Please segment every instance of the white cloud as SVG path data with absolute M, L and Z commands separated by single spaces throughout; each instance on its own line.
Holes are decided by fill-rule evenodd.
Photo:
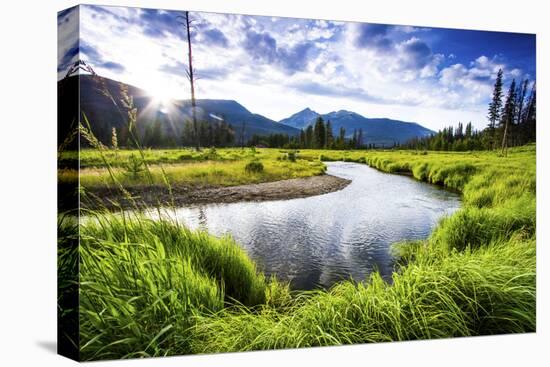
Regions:
M 435 53 L 422 38 L 426 29 L 402 26 L 381 27 L 374 30 L 378 43 L 364 42 L 360 48 L 355 40 L 361 35 L 361 24 L 349 23 L 206 13 L 190 13 L 200 29 L 215 29 L 222 33 L 227 42 L 206 42 L 206 34 L 197 33 L 194 45 L 194 64 L 198 75 L 197 98 L 235 99 L 253 112 L 278 120 L 308 106 L 322 113 L 347 108 L 370 117 L 386 117 L 419 122 L 434 130 L 461 121 L 473 121 L 479 128 L 485 125 L 486 103 L 490 95 L 494 76 L 499 68 L 504 68 L 506 78 L 522 76 L 522 70 L 516 69 L 508 70 L 506 65 L 494 57 L 481 56 L 466 65 L 461 63 L 447 64 L 457 56 Z M 99 74 L 149 90 L 153 93 L 178 98 L 189 98 L 189 84 L 184 74 L 187 48 L 182 29 L 162 33 L 161 38 L 148 35 L 143 22 L 138 21 L 142 12 L 137 8 L 108 7 L 106 11 L 87 6 L 81 6 L 81 38 L 97 52 L 104 63 L 111 62 L 123 65 L 124 71 L 114 70 L 106 65 L 93 65 Z M 275 59 L 259 57 L 245 47 L 248 32 L 267 35 L 274 40 Z M 307 52 L 293 53 L 293 48 L 311 42 Z M 91 60 L 93 55 L 83 53 L 83 58 Z M 309 90 L 317 88 L 318 93 L 304 93 Z M 211 36 L 220 36 L 214 31 Z
M 74 7 L 61 12 L 58 15 L 58 78 L 65 77 L 68 67 L 78 60 L 78 43 L 79 39 L 78 35 L 79 13 L 78 7 Z
M 483 55 L 469 63 L 468 67 L 459 63 L 451 65 L 443 69 L 439 73 L 439 83 L 447 93 L 442 106 L 458 110 L 467 108 L 484 111 L 491 95 L 496 75 L 499 69 L 503 69 L 503 78 L 505 81 L 514 78 L 519 79 L 526 76 L 521 70 L 516 68 L 511 70 L 503 63 L 499 61 L 497 57 L 490 58 Z

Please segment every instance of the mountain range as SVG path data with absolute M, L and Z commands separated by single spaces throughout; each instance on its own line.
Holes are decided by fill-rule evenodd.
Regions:
M 121 128 L 127 124 L 127 115 L 121 103 L 122 95 L 120 82 L 106 78 L 100 78 L 89 75 L 75 75 L 58 81 L 58 113 L 60 126 L 69 124 L 84 119 L 84 115 L 90 123 L 95 135 L 103 142 L 110 142 L 112 128 Z M 247 140 L 254 135 L 267 135 L 277 133 L 297 136 L 300 131 L 293 127 L 278 123 L 261 115 L 252 113 L 236 101 L 232 100 L 196 99 L 196 113 L 199 121 L 207 121 L 211 123 L 223 119 L 234 128 L 236 136 L 244 126 L 244 139 Z M 158 101 L 144 90 L 131 85 L 126 85 L 128 95 L 132 96 L 134 105 L 138 110 L 137 123 L 138 133 L 143 134 L 146 128 L 157 121 L 161 122 L 164 136 L 172 136 L 177 140 L 181 136 L 184 126 L 184 122 L 191 120 L 192 112 L 190 100 Z M 78 119 L 78 101 L 82 117 Z
M 298 129 L 304 129 L 311 125 L 313 125 L 318 117 L 322 117 L 324 121 L 330 121 L 335 135 L 337 135 L 341 128 L 345 128 L 345 136 L 350 139 L 355 130 L 362 129 L 363 134 L 363 144 L 371 144 L 390 146 L 396 142 L 403 143 L 415 137 L 421 137 L 435 133 L 417 123 L 411 122 L 407 122 L 385 118 L 368 118 L 351 111 L 341 110 L 323 114 L 318 113 L 308 108 L 296 113 L 289 117 L 279 121 L 279 123 L 294 127 Z
M 320 114 L 307 108 L 287 118 L 277 122 L 259 114 L 253 113 L 234 100 L 196 99 L 197 119 L 212 123 L 223 119 L 234 127 L 236 138 L 243 132 L 245 141 L 255 135 L 284 134 L 291 136 L 298 136 L 301 130 L 314 123 L 318 116 L 331 121 L 335 136 L 341 127 L 345 128 L 347 137 L 351 137 L 354 130 L 363 129 L 363 144 L 391 145 L 395 142 L 404 142 L 414 137 L 426 136 L 434 132 L 418 124 L 382 118 L 367 118 L 353 112 L 342 110 L 325 114 Z M 89 121 L 96 136 L 103 142 L 110 142 L 112 128 L 121 128 L 127 124 L 127 112 L 120 108 L 123 96 L 120 82 L 111 79 L 86 75 L 76 75 L 58 81 L 58 117 L 61 131 L 67 131 L 62 128 L 85 118 Z M 132 96 L 134 105 L 138 111 L 137 123 L 138 133 L 144 133 L 145 129 L 157 121 L 161 122 L 164 136 L 173 136 L 177 142 L 182 133 L 185 121 L 191 120 L 191 104 L 189 100 L 175 100 L 168 102 L 160 102 L 138 87 L 127 85 L 128 95 Z M 77 118 L 79 101 L 81 116 Z

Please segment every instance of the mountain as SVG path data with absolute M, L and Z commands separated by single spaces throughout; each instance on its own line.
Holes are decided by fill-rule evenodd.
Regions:
M 296 113 L 289 117 L 279 121 L 279 123 L 283 124 L 299 129 L 304 129 L 316 119 L 320 114 L 314 111 L 309 108 L 305 108 L 305 109 Z
M 278 133 L 293 136 L 299 135 L 299 129 L 283 124 L 281 124 L 259 114 L 252 113 L 239 103 L 233 100 L 196 99 L 197 112 L 200 118 L 212 121 L 223 119 L 234 127 L 237 135 L 244 126 L 245 132 L 245 137 L 248 138 L 254 135 L 266 135 Z M 191 105 L 189 100 L 179 101 L 181 111 L 187 116 L 191 118 Z
M 429 135 L 434 132 L 416 123 L 390 119 L 386 118 L 367 118 L 355 112 L 343 110 L 331 112 L 326 114 L 320 114 L 308 108 L 280 121 L 280 123 L 284 123 L 301 129 L 313 124 L 318 116 L 321 116 L 325 121 L 330 120 L 332 125 L 334 135 L 338 135 L 341 127 L 345 129 L 347 139 L 352 137 L 354 130 L 362 129 L 363 133 L 363 144 L 372 144 L 390 146 L 396 142 L 403 143 L 415 137 L 421 137 Z
M 331 120 L 334 135 L 338 135 L 341 126 L 346 130 L 346 137 L 350 138 L 355 130 L 363 129 L 363 144 L 392 145 L 396 142 L 403 143 L 412 138 L 425 136 L 434 133 L 416 123 L 382 118 L 367 118 L 351 111 L 341 110 L 322 115 L 308 108 L 278 122 L 258 114 L 252 113 L 236 101 L 232 100 L 198 99 L 196 103 L 197 120 L 212 123 L 223 120 L 232 125 L 235 132 L 235 144 L 239 143 L 242 129 L 244 126 L 244 141 L 250 139 L 254 135 L 285 134 L 296 137 L 300 130 L 314 123 L 317 116 L 322 116 L 325 121 Z M 116 128 L 120 135 L 127 126 L 127 113 L 121 106 L 122 95 L 120 82 L 106 78 L 101 78 L 87 75 L 69 77 L 58 81 L 58 111 L 60 142 L 64 139 L 62 132 L 69 131 L 69 126 L 75 127 L 77 121 L 83 121 L 84 115 L 90 122 L 94 134 L 105 144 L 111 144 L 112 129 Z M 163 136 L 172 138 L 176 142 L 180 142 L 185 122 L 191 120 L 191 105 L 189 100 L 177 100 L 161 103 L 144 90 L 127 84 L 128 95 L 132 96 L 134 104 L 138 111 L 137 130 L 141 137 L 158 121 L 160 124 Z M 78 117 L 78 102 L 82 116 Z
M 122 107 L 121 101 L 122 95 L 120 82 L 106 78 L 101 78 L 88 75 L 76 75 L 58 81 L 58 114 L 60 131 L 67 131 L 68 125 L 75 125 L 75 121 L 84 120 L 84 115 L 90 122 L 93 132 L 102 142 L 110 144 L 112 128 L 123 129 L 127 124 L 127 113 Z M 299 130 L 293 127 L 278 123 L 261 115 L 252 113 L 236 101 L 231 100 L 196 99 L 196 112 L 198 120 L 212 123 L 223 119 L 234 127 L 236 143 L 240 137 L 241 129 L 244 125 L 244 139 L 248 140 L 253 135 L 266 135 L 280 133 L 295 136 L 299 134 Z M 175 141 L 179 141 L 186 121 L 191 120 L 192 112 L 190 100 L 175 100 L 162 104 L 144 90 L 131 85 L 127 85 L 128 95 L 132 96 L 134 104 L 138 111 L 137 125 L 138 133 L 142 134 L 157 121 L 161 122 L 163 136 L 173 137 Z M 77 118 L 78 110 L 78 101 L 80 101 L 81 119 Z

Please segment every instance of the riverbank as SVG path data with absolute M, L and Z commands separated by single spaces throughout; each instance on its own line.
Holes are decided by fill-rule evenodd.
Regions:
M 463 193 L 463 208 L 441 221 L 427 240 L 394 244 L 393 251 L 399 262 L 390 283 L 385 282 L 377 271 L 362 282 L 344 281 L 327 290 L 321 290 L 307 296 L 298 296 L 280 307 L 268 305 L 257 314 L 241 306 L 238 310 L 226 309 L 214 316 L 195 317 L 196 326 L 192 329 L 193 353 L 207 353 L 334 345 L 534 332 L 536 328 L 536 150 L 532 145 L 511 149 L 507 157 L 500 157 L 497 152 L 430 152 L 422 154 L 411 151 L 324 152 L 331 160 L 362 161 L 379 170 L 390 173 L 411 172 L 414 179 L 455 189 Z
M 384 172 L 411 172 L 415 179 L 457 189 L 463 194 L 463 208 L 439 224 L 427 240 L 395 245 L 396 254 L 400 262 L 389 284 L 376 271 L 361 282 L 343 281 L 327 290 L 294 293 L 275 279 L 267 279 L 238 245 L 229 238 L 215 238 L 203 232 L 191 231 L 177 222 L 149 220 L 137 212 L 122 217 L 103 212 L 94 213 L 99 220 L 80 225 L 80 251 L 75 253 L 80 262 L 80 350 L 83 360 L 122 358 L 272 349 L 532 332 L 536 331 L 536 150 L 534 145 L 510 149 L 508 157 L 501 157 L 495 152 L 441 153 L 437 152 L 385 151 L 360 152 L 304 151 L 300 157 L 315 159 L 321 153 L 335 159 L 363 161 Z M 68 263 L 66 254 L 61 253 L 61 264 Z
M 94 200 L 83 201 L 83 205 L 89 209 L 96 209 L 101 206 L 108 208 L 118 208 L 129 209 L 137 207 L 146 207 L 170 205 L 183 206 L 194 204 L 229 203 L 247 201 L 266 201 L 295 199 L 325 194 L 341 190 L 350 184 L 350 180 L 326 174 L 321 175 L 252 184 L 222 187 L 191 187 L 183 185 L 174 185 L 170 190 L 165 186 L 151 186 L 127 189 L 132 196 L 132 200 L 127 199 L 120 190 L 95 188 L 89 192 Z

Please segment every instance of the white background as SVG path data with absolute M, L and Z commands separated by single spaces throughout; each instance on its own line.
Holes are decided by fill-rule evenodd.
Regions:
M 9 0 L 2 3 L 0 26 L 0 94 L 0 187 L 0 366 L 64 366 L 75 363 L 56 354 L 56 58 L 57 50 L 56 27 L 56 12 L 77 3 L 70 1 L 39 1 Z M 416 0 L 389 1 L 236 0 L 140 1 L 117 0 L 113 1 L 88 1 L 96 4 L 286 16 L 340 20 L 351 20 L 384 23 L 537 33 L 538 144 L 537 148 L 538 186 L 538 261 L 537 334 L 380 344 L 267 352 L 258 352 L 94 363 L 94 365 L 131 366 L 216 366 L 343 365 L 358 363 L 365 365 L 476 366 L 546 365 L 550 360 L 548 350 L 543 344 L 550 345 L 548 318 L 548 226 L 548 149 L 543 142 L 548 141 L 547 92 L 549 63 L 548 52 L 549 27 L 544 1 L 482 1 L 478 0 L 432 1 Z

